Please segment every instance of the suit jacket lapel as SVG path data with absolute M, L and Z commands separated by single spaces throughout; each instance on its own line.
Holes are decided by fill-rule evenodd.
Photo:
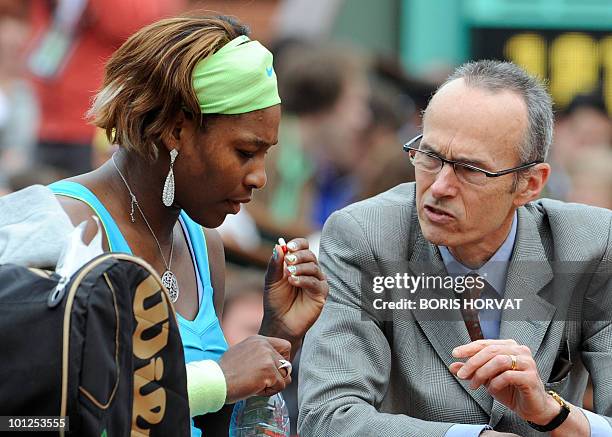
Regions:
M 537 353 L 540 349 L 545 335 L 556 310 L 555 306 L 537 294 L 553 279 L 553 271 L 546 255 L 534 217 L 524 208 L 519 208 L 518 213 L 518 226 L 515 246 L 508 270 L 504 299 L 522 299 L 520 310 L 503 310 L 500 328 L 500 339 L 514 339 L 519 343 L 529 347 L 540 369 Z M 490 425 L 495 426 L 502 417 L 507 408 L 495 400 Z
M 452 363 L 457 361 L 452 355 L 452 350 L 471 341 L 461 313 L 459 309 L 439 311 L 426 309 L 420 309 L 417 304 L 417 309 L 412 311 L 418 323 L 439 357 L 440 357 L 447 367 Z M 417 275 L 423 273 L 427 276 L 440 276 L 445 277 L 447 273 L 444 264 L 437 248 L 423 237 L 414 206 L 412 217 L 412 229 L 416 230 L 416 238 L 408 265 L 412 274 Z M 491 414 L 493 399 L 483 387 L 475 390 L 469 388 L 469 381 L 457 380 L 466 391 L 481 407 L 487 414 Z M 437 290 L 421 290 L 416 291 L 414 295 L 418 304 L 419 298 L 444 299 L 451 299 L 456 298 L 452 290 L 447 289 Z

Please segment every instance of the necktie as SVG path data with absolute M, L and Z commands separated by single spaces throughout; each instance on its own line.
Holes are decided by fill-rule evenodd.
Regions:
M 473 286 L 469 287 L 466 286 L 464 291 L 461 293 L 455 293 L 462 299 L 461 306 L 461 310 L 464 320 L 467 329 L 471 340 L 474 341 L 484 338 L 481 328 L 477 310 L 474 304 L 475 300 L 479 299 L 485 287 L 479 287 L 483 282 L 487 283 L 482 278 L 478 282 L 479 275 L 475 273 L 471 273 L 466 275 L 466 279 L 469 277 L 474 277 Z

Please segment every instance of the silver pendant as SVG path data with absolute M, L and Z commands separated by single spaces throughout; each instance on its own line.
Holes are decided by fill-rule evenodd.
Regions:
M 170 270 L 166 270 L 162 276 L 162 283 L 167 290 L 170 298 L 173 303 L 177 301 L 179 294 L 179 288 L 178 283 L 176 277 Z
M 134 214 L 135 210 L 134 207 L 135 203 L 137 206 L 137 201 L 135 195 L 131 194 L 131 204 L 130 219 L 132 223 L 135 223 L 135 218 Z

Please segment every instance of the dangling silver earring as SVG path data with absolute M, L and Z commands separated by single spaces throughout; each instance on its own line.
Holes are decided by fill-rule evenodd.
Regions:
M 170 151 L 170 169 L 168 174 L 166 178 L 163 190 L 162 199 L 163 204 L 168 207 L 172 206 L 174 201 L 175 189 L 175 184 L 173 170 L 173 165 L 178 154 L 178 152 L 175 148 Z

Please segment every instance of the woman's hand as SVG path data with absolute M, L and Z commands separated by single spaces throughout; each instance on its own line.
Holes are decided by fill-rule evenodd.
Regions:
M 290 241 L 287 245 L 288 252 L 284 253 L 281 246 L 276 245 L 266 273 L 264 297 L 264 316 L 260 333 L 287 339 L 293 344 L 295 350 L 305 333 L 317 319 L 327 298 L 328 286 L 325 276 L 322 272 L 314 253 L 308 249 L 308 241 L 303 238 L 297 238 Z
M 227 389 L 226 401 L 227 405 L 255 395 L 264 396 L 270 396 L 281 391 L 291 382 L 291 378 L 286 369 L 278 369 L 281 365 L 280 360 L 289 360 L 291 348 L 291 344 L 285 340 L 277 338 L 260 336 L 252 336 L 228 349 L 220 359 L 219 364 L 225 376 Z

